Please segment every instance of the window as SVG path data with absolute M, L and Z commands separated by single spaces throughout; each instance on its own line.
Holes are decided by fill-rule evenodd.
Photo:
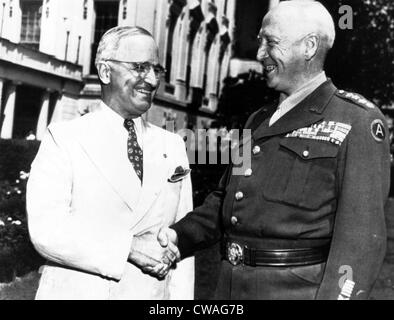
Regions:
M 217 7 L 215 6 L 211 3 L 209 3 L 209 14 L 207 18 L 206 24 L 207 28 L 207 37 L 205 47 L 205 56 L 206 54 L 205 61 L 204 74 L 203 85 L 203 89 L 206 94 L 206 89 L 208 78 L 207 80 L 208 70 L 209 58 L 210 50 L 217 34 L 218 34 L 219 30 L 219 26 L 216 19 Z
M 167 22 L 168 31 L 167 36 L 167 46 L 166 59 L 165 66 L 167 71 L 165 78 L 166 82 L 169 83 L 171 78 L 172 59 L 172 55 L 174 32 L 178 18 L 181 14 L 185 5 L 187 4 L 185 0 L 174 0 L 171 4 L 169 10 L 169 14 Z
M 41 19 L 42 5 L 42 1 L 21 1 L 22 20 L 21 33 L 21 38 L 20 42 L 34 49 L 38 50 L 39 46 L 40 38 Z
M 87 19 L 88 9 L 88 5 L 87 0 L 84 0 L 83 7 L 83 19 L 85 20 Z
M 118 21 L 119 3 L 118 1 L 96 1 L 94 4 L 96 15 L 95 29 L 94 38 L 94 42 L 92 45 L 91 63 L 90 70 L 90 74 L 95 74 L 95 57 L 99 42 L 103 34 L 109 29 L 118 25 Z
M 127 17 L 127 0 L 123 0 L 123 8 L 122 17 L 124 21 Z
M 192 68 L 191 64 L 192 64 L 193 51 L 194 45 L 194 40 L 198 31 L 200 28 L 202 22 L 204 21 L 205 17 L 204 17 L 200 3 L 200 1 L 194 0 L 190 6 L 189 4 L 190 12 L 190 21 L 188 38 L 189 44 L 189 48 L 187 62 L 186 85 L 186 94 L 189 95 L 190 89 L 191 72 Z

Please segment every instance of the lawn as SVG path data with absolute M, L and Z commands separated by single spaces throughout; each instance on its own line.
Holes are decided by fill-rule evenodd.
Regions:
M 17 277 L 13 282 L 6 284 L 0 284 L 0 300 L 33 300 L 37 289 L 40 275 L 39 273 L 35 271 L 28 274 L 21 278 Z
M 219 258 L 217 252 L 217 247 L 214 247 L 200 252 L 196 257 L 196 299 L 211 299 L 215 288 L 215 279 L 217 276 Z M 38 272 L 32 272 L 21 278 L 16 278 L 16 280 L 8 284 L 0 284 L 0 300 L 30 300 L 34 299 L 35 292 L 37 288 L 40 275 Z M 376 283 L 370 298 L 372 300 L 394 300 L 394 264 L 392 263 L 385 262 L 383 266 L 379 277 Z

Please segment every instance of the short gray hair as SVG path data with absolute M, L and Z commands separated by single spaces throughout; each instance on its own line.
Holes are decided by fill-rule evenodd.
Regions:
M 104 60 L 114 58 L 115 54 L 119 47 L 121 39 L 129 36 L 144 35 L 148 36 L 153 38 L 152 34 L 144 28 L 137 26 L 119 26 L 110 29 L 103 35 L 99 43 L 97 51 L 95 61 L 95 65 L 97 69 L 98 63 Z
M 332 17 L 328 10 L 324 6 L 323 4 L 317 1 L 294 0 L 292 1 L 281 1 L 277 7 L 280 8 L 287 8 L 292 9 L 298 12 L 298 18 L 302 19 L 303 23 L 298 27 L 305 28 L 314 29 L 321 37 L 323 41 L 324 50 L 328 50 L 331 49 L 334 43 L 336 34 L 335 29 L 335 25 Z

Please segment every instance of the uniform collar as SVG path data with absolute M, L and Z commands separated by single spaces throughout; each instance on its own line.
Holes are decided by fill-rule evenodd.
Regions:
M 287 133 L 299 128 L 306 127 L 321 120 L 324 116 L 322 114 L 325 108 L 330 101 L 337 90 L 330 79 L 328 79 L 306 97 L 292 109 L 284 115 L 270 127 L 268 125 L 268 120 L 264 121 L 252 134 L 255 140 L 260 138 Z

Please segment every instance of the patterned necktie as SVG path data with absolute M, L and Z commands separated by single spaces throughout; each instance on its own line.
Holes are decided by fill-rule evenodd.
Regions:
M 124 121 L 124 125 L 128 132 L 127 151 L 128 157 L 133 166 L 135 171 L 141 182 L 142 184 L 143 174 L 143 154 L 142 150 L 137 141 L 137 136 L 136 134 L 134 121 L 131 119 L 127 119 Z

